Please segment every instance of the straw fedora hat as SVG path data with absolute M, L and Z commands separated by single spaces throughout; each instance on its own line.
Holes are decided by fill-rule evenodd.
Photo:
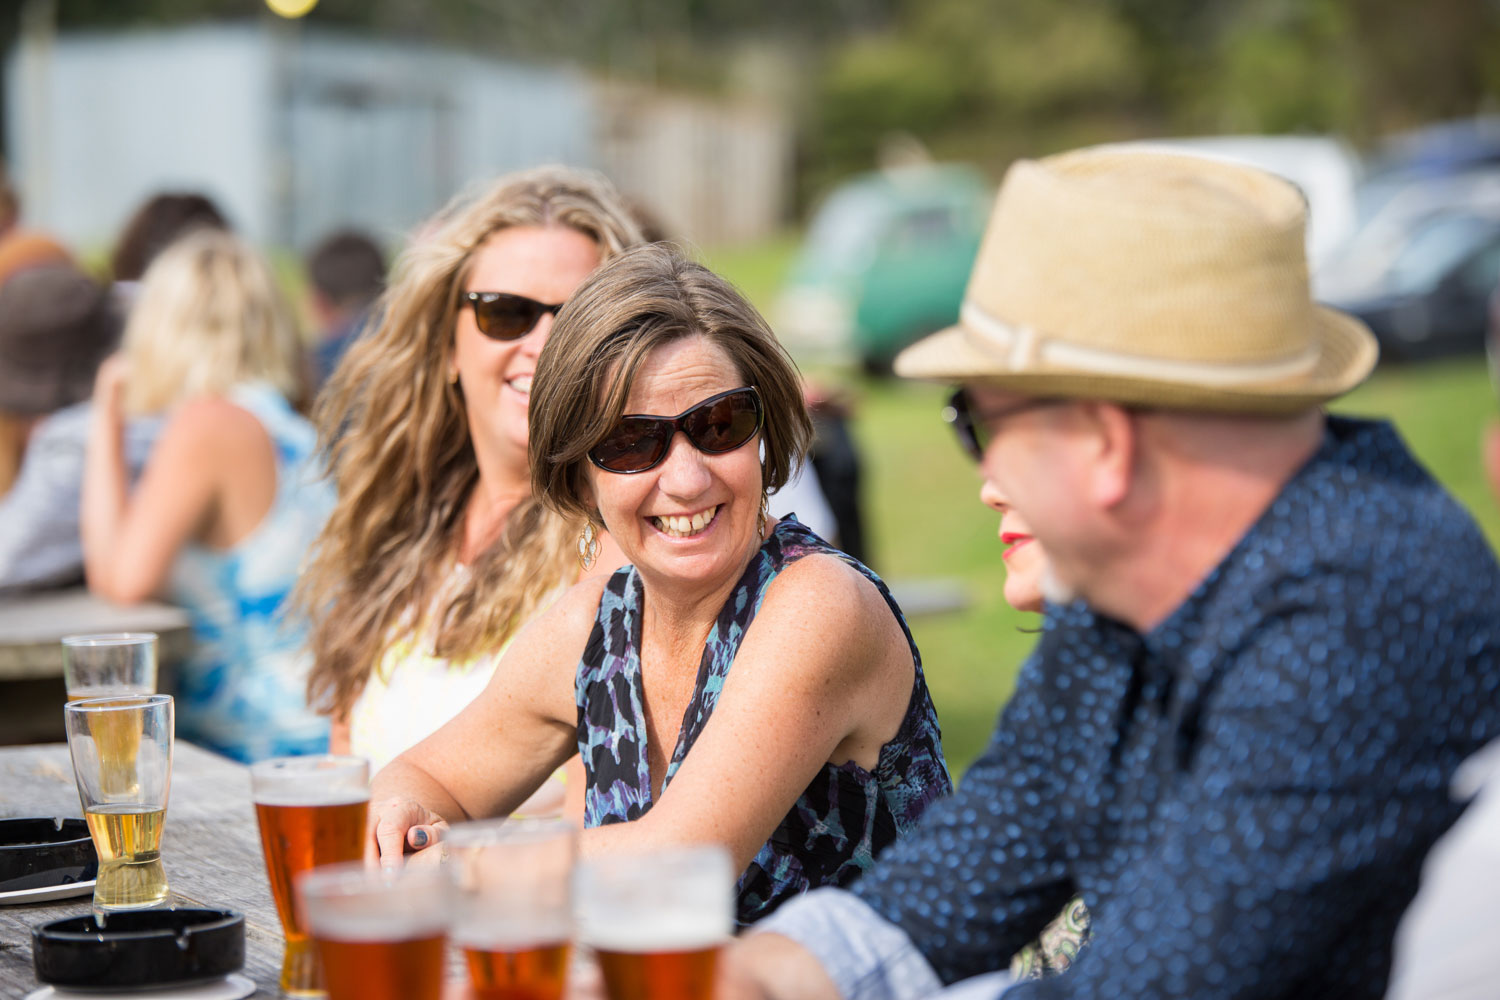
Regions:
M 1293 184 L 1254 168 L 1185 154 L 1100 147 L 1012 165 L 1003 183 L 967 288 L 958 324 L 913 344 L 897 357 L 894 370 L 905 377 L 950 381 L 977 380 L 1029 396 L 1100 399 L 1133 405 L 1250 414 L 1292 413 L 1350 391 L 1370 373 L 1378 356 L 1376 341 L 1363 323 L 1310 299 L 1304 244 L 1306 203 Z

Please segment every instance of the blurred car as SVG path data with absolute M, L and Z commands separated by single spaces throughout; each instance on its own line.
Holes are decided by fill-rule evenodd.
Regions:
M 1358 242 L 1365 245 L 1340 257 L 1339 268 L 1326 274 L 1319 282 L 1319 298 L 1366 321 L 1379 341 L 1384 360 L 1411 360 L 1484 350 L 1490 296 L 1500 275 L 1500 205 L 1452 204 L 1415 214 Z
M 955 321 L 994 193 L 980 172 L 961 165 L 910 165 L 862 175 L 836 188 L 817 210 L 776 307 L 778 330 L 795 354 L 805 357 L 857 359 L 869 370 L 885 370 L 902 347 Z

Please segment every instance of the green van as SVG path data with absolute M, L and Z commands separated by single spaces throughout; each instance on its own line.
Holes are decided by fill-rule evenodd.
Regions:
M 843 184 L 827 197 L 815 214 L 777 306 L 778 330 L 794 353 L 805 358 L 857 360 L 870 370 L 886 370 L 900 349 L 924 335 L 955 322 L 994 192 L 980 172 L 964 165 L 920 165 L 864 174 Z

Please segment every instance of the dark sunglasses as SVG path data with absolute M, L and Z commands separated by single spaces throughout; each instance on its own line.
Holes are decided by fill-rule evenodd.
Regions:
M 1009 406 L 986 412 L 978 410 L 969 395 L 960 387 L 950 396 L 942 414 L 944 420 L 951 425 L 963 449 L 976 461 L 982 460 L 985 451 L 993 438 L 993 428 L 1002 420 L 1030 410 L 1061 404 L 1063 400 L 1045 397 L 1025 399 Z
M 675 417 L 644 415 L 625 415 L 588 454 L 590 461 L 602 470 L 624 474 L 644 472 L 660 464 L 667 455 L 673 437 L 679 429 L 699 451 L 709 454 L 726 453 L 744 445 L 762 428 L 764 417 L 762 403 L 754 386 L 726 391 L 705 399 Z
M 509 341 L 522 338 L 534 328 L 544 314 L 551 313 L 555 318 L 564 303 L 546 304 L 524 296 L 507 293 L 470 291 L 463 294 L 464 302 L 473 307 L 476 324 L 481 333 L 492 340 Z

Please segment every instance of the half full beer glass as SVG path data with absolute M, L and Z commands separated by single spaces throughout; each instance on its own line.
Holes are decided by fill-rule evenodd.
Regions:
M 595 951 L 609 1000 L 712 1000 L 718 954 L 733 932 L 735 878 L 730 857 L 723 848 L 706 846 L 669 849 L 642 855 L 609 855 L 581 860 L 576 884 L 579 939 Z
M 251 765 L 251 789 L 259 826 L 268 877 L 286 941 L 280 984 L 283 992 L 295 997 L 324 995 L 316 951 L 296 909 L 292 886 L 297 875 L 320 866 L 358 860 L 362 855 L 369 800 L 369 766 L 365 758 L 319 755 L 265 760 Z
M 170 785 L 174 727 L 173 700 L 164 694 L 78 700 L 65 705 L 66 730 L 79 796 L 99 859 L 93 907 L 96 914 L 161 905 L 167 900 L 168 886 L 160 858 L 160 841 Z
M 557 819 L 508 819 L 458 824 L 444 838 L 450 870 L 460 894 L 452 937 L 463 948 L 474 1000 L 561 1000 L 569 961 L 572 931 L 570 883 L 576 851 L 576 831 L 570 823 Z
M 361 862 L 324 867 L 301 875 L 296 882 L 309 932 L 317 943 L 329 1000 L 439 1000 L 442 993 L 445 944 L 453 889 L 447 873 L 440 869 L 409 865 L 395 869 L 366 868 Z

